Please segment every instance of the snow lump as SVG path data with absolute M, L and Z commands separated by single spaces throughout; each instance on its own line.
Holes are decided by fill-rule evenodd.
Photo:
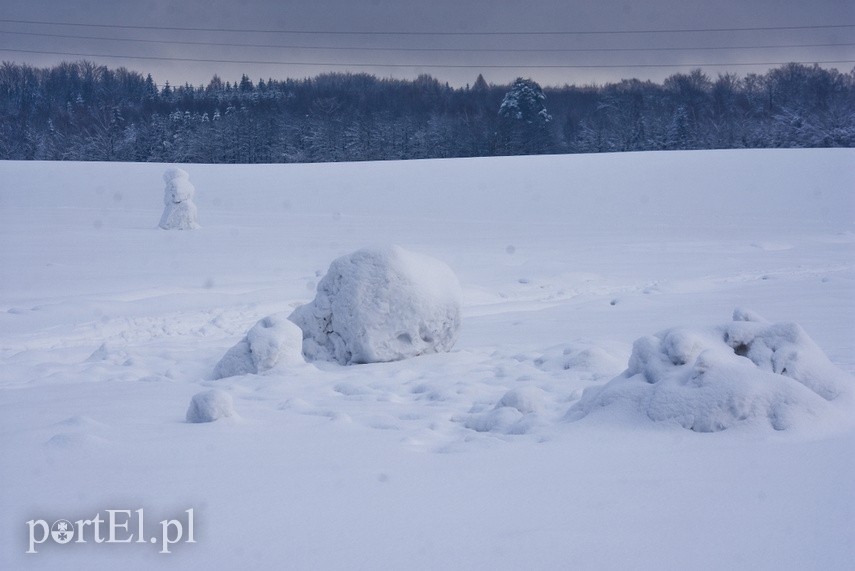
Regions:
M 234 416 L 235 412 L 232 397 L 224 391 L 217 389 L 212 389 L 198 393 L 192 397 L 189 407 L 186 413 L 186 421 L 190 423 L 200 423 L 211 422 L 222 418 Z
M 313 301 L 296 309 L 289 318 L 303 331 L 303 352 L 308 359 L 334 361 L 342 365 L 394 361 L 429 353 L 449 351 L 455 343 L 461 318 L 461 288 L 455 275 L 447 265 L 431 257 L 411 252 L 397 246 L 363 249 L 334 260 L 327 273 L 318 284 L 316 297 Z
M 164 199 L 165 208 L 159 224 L 160 228 L 170 230 L 191 230 L 199 228 L 197 221 L 197 210 L 193 200 L 195 189 L 190 182 L 188 173 L 182 169 L 174 168 L 166 171 L 163 176 L 165 184 Z
M 833 406 L 841 401 L 850 401 L 855 379 L 833 365 L 799 325 L 792 323 L 769 323 L 752 312 L 736 310 L 733 321 L 723 326 L 704 328 L 675 328 L 636 340 L 626 371 L 603 386 L 588 389 L 567 414 L 568 420 L 577 420 L 590 415 L 672 422 L 692 431 L 709 432 L 724 430 L 739 425 L 770 426 L 779 431 L 814 422 L 831 413 Z
M 305 363 L 302 353 L 302 331 L 283 314 L 274 314 L 260 320 L 247 332 L 246 336 L 228 351 L 216 365 L 212 377 L 217 379 L 246 374 L 257 374 L 268 370 L 280 363 L 293 365 Z
M 520 435 L 528 432 L 541 422 L 539 416 L 544 410 L 544 391 L 536 387 L 530 386 L 512 389 L 506 392 L 493 409 L 486 412 L 472 414 L 462 420 L 465 427 L 479 432 L 489 432 Z

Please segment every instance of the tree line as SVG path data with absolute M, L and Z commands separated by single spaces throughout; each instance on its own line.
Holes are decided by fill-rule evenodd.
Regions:
M 413 81 L 381 78 L 366 74 L 334 73 L 301 80 L 252 80 L 246 75 L 233 83 L 214 76 L 207 86 L 157 86 L 152 78 L 123 68 L 112 69 L 82 60 L 44 69 L 5 62 L 0 67 L 0 159 L 224 163 L 260 163 L 345 161 L 655 150 L 792 147 L 855 147 L 855 70 L 848 73 L 795 63 L 743 77 L 728 73 L 711 78 L 700 70 L 674 74 L 660 83 L 633 79 L 603 85 L 542 87 L 532 80 L 519 79 L 511 85 L 492 85 L 479 75 L 473 84 L 457 89 L 424 74 Z

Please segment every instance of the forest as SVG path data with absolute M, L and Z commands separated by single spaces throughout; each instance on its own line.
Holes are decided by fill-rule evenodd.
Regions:
M 152 77 L 122 68 L 110 69 L 87 60 L 40 68 L 5 62 L 0 67 L 0 160 L 48 160 L 222 163 L 261 163 L 351 161 L 655 150 L 855 146 L 855 70 L 846 72 L 792 63 L 759 74 L 709 76 L 700 69 L 671 75 L 661 83 L 631 79 L 603 85 L 544 87 L 522 77 L 510 85 L 492 85 L 479 75 L 471 85 L 454 88 L 426 74 L 412 80 L 381 78 L 365 74 L 335 73 L 304 79 L 250 79 L 246 74 L 233 83 L 214 76 L 206 86 L 156 84 Z

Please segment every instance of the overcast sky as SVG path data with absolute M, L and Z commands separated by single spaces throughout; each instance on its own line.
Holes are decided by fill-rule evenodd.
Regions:
M 424 72 L 458 87 L 472 82 L 481 72 L 489 83 L 505 84 L 517 77 L 530 77 L 545 85 L 602 83 L 632 77 L 657 81 L 699 65 L 713 78 L 720 73 L 761 73 L 781 62 L 840 62 L 821 65 L 848 72 L 855 67 L 855 3 L 851 0 L 416 0 L 45 0 L 0 0 L 0 59 L 43 67 L 84 58 L 113 68 L 121 66 L 152 75 L 157 83 L 205 85 L 215 73 L 225 81 L 237 81 L 244 72 L 252 79 L 304 78 L 330 71 L 368 72 L 381 77 L 413 78 Z

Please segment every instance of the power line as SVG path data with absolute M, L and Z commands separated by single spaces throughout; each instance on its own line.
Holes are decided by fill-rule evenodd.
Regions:
M 0 19 L 0 23 L 98 28 L 175 31 L 192 31 L 230 33 L 268 33 L 322 35 L 379 36 L 548 36 L 571 35 L 617 35 L 640 34 L 697 33 L 784 31 L 855 28 L 855 24 L 835 24 L 788 26 L 770 26 L 711 28 L 689 28 L 622 30 L 596 30 L 586 31 L 576 30 L 554 31 L 463 31 L 459 32 L 417 31 L 354 31 L 326 30 L 266 29 L 232 28 L 211 28 L 191 27 L 80 23 L 32 20 Z
M 855 43 L 783 44 L 769 45 L 706 46 L 668 47 L 582 48 L 426 48 L 400 47 L 346 46 L 315 46 L 295 44 L 278 44 L 211 42 L 180 40 L 159 40 L 140 38 L 129 38 L 26 32 L 0 30 L 0 34 L 7 34 L 64 39 L 110 41 L 140 43 L 224 47 L 240 47 L 278 49 L 292 49 L 322 51 L 328 50 L 343 51 L 418 52 L 483 53 L 570 53 L 623 52 L 641 52 L 703 51 L 773 49 L 815 48 L 836 47 L 853 47 Z
M 738 66 L 777 66 L 792 63 L 804 65 L 821 64 L 855 64 L 855 60 L 760 62 L 735 62 L 725 63 L 719 62 L 664 64 L 609 64 L 605 65 L 583 64 L 521 64 L 517 65 L 499 64 L 476 65 L 470 64 L 396 63 L 332 62 L 284 61 L 260 60 L 224 60 L 216 59 L 103 54 L 14 49 L 0 48 L 0 52 L 25 53 L 32 54 L 123 59 L 192 62 L 197 63 L 242 64 L 291 66 L 338 67 L 376 67 L 415 68 L 461 69 L 614 69 L 690 67 L 694 68 Z

